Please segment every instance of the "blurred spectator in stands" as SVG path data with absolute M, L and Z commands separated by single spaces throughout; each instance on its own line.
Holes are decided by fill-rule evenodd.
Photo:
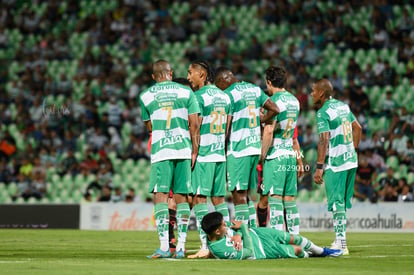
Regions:
M 19 173 L 16 179 L 17 189 L 15 194 L 12 194 L 12 199 L 14 202 L 17 198 L 21 197 L 25 199 L 23 200 L 29 200 L 27 199 L 31 197 L 30 183 L 26 176 L 22 173 Z
M 105 185 L 102 188 L 101 193 L 98 198 L 97 201 L 100 202 L 110 202 L 111 200 L 111 188 L 109 186 Z
M 362 49 L 366 50 L 370 48 L 370 43 L 371 43 L 370 39 L 370 35 L 366 27 L 365 26 L 361 26 L 358 33 L 357 32 L 355 36 L 353 39 L 352 47 L 354 50 L 358 49 Z
M 274 40 L 270 39 L 268 39 L 265 44 L 263 48 L 264 52 L 263 53 L 264 56 L 263 57 L 267 59 L 272 59 L 276 53 L 279 49 L 276 42 Z
M 35 126 L 38 126 L 40 122 L 41 124 L 43 113 L 43 107 L 42 103 L 44 103 L 38 98 L 36 98 L 29 110 L 30 117 L 33 122 L 34 122 Z
M 71 174 L 72 178 L 73 177 L 79 172 L 79 166 L 78 161 L 74 155 L 74 153 L 72 149 L 69 149 L 67 152 L 67 156 L 64 158 L 60 164 L 60 176 L 62 176 L 66 174 Z
M 122 140 L 120 136 L 114 127 L 110 126 L 108 130 L 110 136 L 110 140 L 108 150 L 110 152 L 114 151 L 115 152 L 118 154 L 120 154 L 122 150 Z
M 305 150 L 317 147 L 316 146 L 318 141 L 318 137 L 316 133 L 312 130 L 312 126 L 311 125 L 307 125 L 306 128 L 306 130 L 303 136 L 301 146 L 303 149 L 304 150 Z
M 385 68 L 385 65 L 383 61 L 379 55 L 377 58 L 377 60 L 375 64 L 374 63 L 373 69 L 376 79 L 377 82 L 381 83 L 381 77 L 383 72 Z
M 386 182 L 384 187 L 382 191 L 379 193 L 380 195 L 381 200 L 385 202 L 394 202 L 398 201 L 398 194 L 394 187 L 388 182 Z
M 87 192 L 84 193 L 83 196 L 81 203 L 92 202 L 92 198 L 91 193 L 87 191 Z
M 372 41 L 372 47 L 378 49 L 388 47 L 389 43 L 389 36 L 385 29 L 381 29 L 378 27 L 376 27 L 373 34 Z
M 6 104 L 2 103 L 1 105 L 0 103 L 0 122 L 5 125 L 9 125 L 12 121 L 11 115 L 11 111 L 10 108 L 7 107 Z
M 407 183 L 405 179 L 400 179 L 399 183 L 402 182 L 401 191 L 396 193 L 398 193 L 398 202 L 410 202 L 414 201 L 414 197 L 412 191 L 412 190 L 408 184 Z
M 375 168 L 377 172 L 381 172 L 385 171 L 387 167 L 386 166 L 384 160 L 378 153 L 374 151 L 373 147 L 371 147 L 365 150 L 365 156 L 368 163 L 370 165 Z
M 329 79 L 334 89 L 340 91 L 338 92 L 342 93 L 344 89 L 343 82 L 342 78 L 339 76 L 338 75 L 336 71 L 334 71 L 333 70 L 332 75 Z
M 92 149 L 97 151 L 98 150 L 104 147 L 108 142 L 108 138 L 102 133 L 102 129 L 99 127 L 95 127 L 94 131 L 91 133 L 88 139 L 88 142 Z
M 368 149 L 368 148 L 372 148 L 374 145 L 373 146 L 373 141 L 367 135 L 367 131 L 365 130 L 363 130 L 361 134 L 361 137 L 360 142 L 358 148 L 359 151 L 364 151 Z
M 380 77 L 380 83 L 385 86 L 386 85 L 391 85 L 393 86 L 397 84 L 398 78 L 397 74 L 395 69 L 391 67 L 389 62 L 388 60 L 384 62 L 384 69 L 381 74 Z
M 319 52 L 318 48 L 316 48 L 313 41 L 311 40 L 310 40 L 308 45 L 304 48 L 304 59 L 303 59 L 306 65 L 308 65 L 312 66 L 316 64 L 317 63 L 320 56 L 320 52 Z
M 408 138 L 406 135 L 403 135 L 400 128 L 396 128 L 393 133 L 390 137 L 390 141 L 389 145 L 387 149 L 387 156 L 395 155 L 398 156 L 402 154 L 406 151 Z
M 98 160 L 98 164 L 100 167 L 104 165 L 106 168 L 110 173 L 114 173 L 113 165 L 110 158 L 109 159 L 108 155 L 107 155 L 105 150 L 101 149 L 98 153 L 99 157 Z
M 98 163 L 93 157 L 91 153 L 86 150 L 85 154 L 86 156 L 86 158 L 82 161 L 80 165 L 82 170 L 82 168 L 87 169 L 92 173 L 96 173 L 98 171 L 99 167 L 98 168 Z
M 21 165 L 19 169 L 19 173 L 21 173 L 26 177 L 30 178 L 32 174 L 33 165 L 31 161 L 32 160 L 30 160 L 26 158 L 22 158 L 21 163 Z
M 8 185 L 12 180 L 12 172 L 8 166 L 6 161 L 4 158 L 0 158 L 0 183 L 2 183 Z
M 113 126 L 114 127 L 120 132 L 122 120 L 122 114 L 123 110 L 122 109 L 117 102 L 115 97 L 112 96 L 108 105 L 108 118 L 109 126 Z
M 299 86 L 308 87 L 309 82 L 311 78 L 306 69 L 305 65 L 301 64 L 298 69 L 296 76 L 296 84 Z
M 123 202 L 125 200 L 125 196 L 122 194 L 122 190 L 121 187 L 115 187 L 114 190 L 114 194 L 111 195 L 111 202 Z
M 141 198 L 135 194 L 135 189 L 131 187 L 129 187 L 127 192 L 125 196 L 125 202 L 129 203 L 136 202 L 141 202 Z
M 370 104 L 369 99 L 367 95 L 363 90 L 362 86 L 356 86 L 355 92 L 350 92 L 351 107 L 354 111 L 363 112 L 369 112 L 370 108 Z
M 32 180 L 30 190 L 31 188 L 31 197 L 34 197 L 39 200 L 46 196 L 46 183 L 45 176 L 42 176 L 42 175 L 39 171 L 35 173 Z
M 8 130 L 6 130 L 1 138 L 0 143 L 0 158 L 4 158 L 8 161 L 16 152 L 17 151 L 16 142 L 14 138 L 14 136 L 13 138 Z
M 347 75 L 348 81 L 356 79 L 360 75 L 361 71 L 361 70 L 360 66 L 356 63 L 355 59 L 353 57 L 349 59 L 349 61 L 347 69 Z
M 371 202 L 374 198 L 374 191 L 372 183 L 376 176 L 375 168 L 369 164 L 366 158 L 363 154 L 360 153 L 358 159 L 359 165 L 357 169 L 357 174 L 356 178 L 357 190 L 359 195 L 358 200 L 363 201 L 368 198 Z
M 45 178 L 46 176 L 46 170 L 45 166 L 43 166 L 39 157 L 37 155 L 34 159 L 33 163 L 32 174 L 40 173 L 41 176 Z
M 398 184 L 398 182 L 396 178 L 394 176 L 394 172 L 393 168 L 389 167 L 388 169 L 387 167 L 387 176 L 381 179 L 376 183 L 374 185 L 375 190 L 383 190 L 387 182 L 391 187 L 396 188 Z
M 57 134 L 56 130 L 52 130 L 50 132 L 50 136 L 51 144 L 50 146 L 54 148 L 56 150 L 60 152 L 62 150 L 62 146 L 63 144 L 62 140 Z
M 131 158 L 136 161 L 139 159 L 143 158 L 149 160 L 149 158 L 147 150 L 146 145 L 141 139 L 137 137 L 132 133 L 130 135 L 130 140 L 125 150 L 125 152 L 123 158 L 126 159 Z
M 398 28 L 400 32 L 405 34 L 409 34 L 410 31 L 414 29 L 414 19 L 410 15 L 407 8 L 404 8 L 401 16 L 398 21 Z
M 410 113 L 408 113 L 405 107 L 402 107 L 401 116 L 400 118 L 402 122 L 401 131 L 406 135 L 412 135 L 414 132 L 414 111 L 413 111 Z
M 60 80 L 57 83 L 57 93 L 60 94 L 69 95 L 72 91 L 72 81 L 66 77 L 66 76 L 63 72 L 60 76 Z
M 262 57 L 263 53 L 263 49 L 261 43 L 258 41 L 256 36 L 253 36 L 251 39 L 251 43 L 247 50 L 246 51 L 246 57 L 250 59 L 259 59 Z
M 371 63 L 367 63 L 365 70 L 360 74 L 360 83 L 362 86 L 366 86 L 370 87 L 376 84 L 376 79 L 375 74 L 372 68 L 372 64 Z
M 386 97 L 384 100 L 382 104 L 381 114 L 384 115 L 389 118 L 392 114 L 397 108 L 398 106 L 396 102 L 392 97 L 392 93 L 390 90 L 386 92 Z
M 222 33 L 223 32 L 225 37 L 230 40 L 235 40 L 238 36 L 238 27 L 236 23 L 234 18 L 231 18 L 229 24 L 226 24 L 224 18 L 222 21 L 220 29 Z M 200 29 L 197 29 L 197 33 L 199 30 Z M 192 26 L 194 25 L 193 23 Z M 202 22 L 201 23 L 202 25 Z
M 304 87 L 302 86 L 297 86 L 295 96 L 298 100 L 300 105 L 300 109 L 303 113 L 304 112 L 308 111 L 309 107 L 308 96 L 304 91 Z
M 23 95 L 22 84 L 21 82 L 15 79 L 13 80 L 12 80 L 10 88 L 8 90 L 9 95 L 12 100 L 14 100 L 18 97 Z
M 70 150 L 75 151 L 76 149 L 76 137 L 74 137 L 71 130 L 66 130 L 64 134 L 64 138 L 62 142 L 62 148 L 63 152 L 67 152 Z
M 414 150 L 413 141 L 412 139 L 408 139 L 406 143 L 406 148 L 400 155 L 400 163 L 402 163 L 409 166 L 412 166 L 414 162 Z
M 137 77 L 135 77 L 133 82 L 129 89 L 128 94 L 129 101 L 128 102 L 132 101 L 136 99 L 140 92 L 140 79 L 137 75 Z

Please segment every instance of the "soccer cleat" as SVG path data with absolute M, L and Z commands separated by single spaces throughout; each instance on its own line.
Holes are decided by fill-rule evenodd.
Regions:
M 336 241 L 334 241 L 331 245 L 330 249 L 339 249 L 343 251 L 343 256 L 349 256 L 349 251 L 348 249 L 345 241 L 341 241 L 341 243 L 339 243 Z
M 176 250 L 173 257 L 177 259 L 180 259 L 185 258 L 185 252 L 182 250 L 178 250 L 178 251 Z
M 164 251 L 159 248 L 151 255 L 150 255 L 146 257 L 150 259 L 167 258 L 171 258 L 171 252 L 169 250 L 165 251 Z
M 207 249 L 200 249 L 196 254 L 190 255 L 187 257 L 192 259 L 199 258 L 208 258 L 209 254 L 209 250 Z
M 328 257 L 326 256 L 333 257 L 338 257 L 342 255 L 343 255 L 344 251 L 340 249 L 332 249 L 325 247 L 323 249 L 323 253 L 319 256 L 324 257 Z

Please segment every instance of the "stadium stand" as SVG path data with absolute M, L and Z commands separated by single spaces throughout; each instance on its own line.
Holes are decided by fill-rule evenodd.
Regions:
M 329 78 L 335 87 L 336 97 L 348 103 L 364 128 L 365 137 L 359 154 L 368 158 L 368 162 L 375 168 L 369 180 L 375 194 L 370 201 L 388 200 L 383 191 L 386 184 L 393 184 L 396 200 L 410 200 L 414 183 L 414 9 L 410 1 L 305 1 L 290 0 L 274 1 L 189 1 L 83 0 L 53 1 L 4 0 L 0 5 L 0 203 L 77 202 L 99 199 L 102 186 L 120 187 L 125 193 L 130 187 L 136 190 L 137 200 L 151 200 L 147 192 L 149 172 L 149 157 L 146 147 L 148 136 L 140 116 L 138 95 L 151 84 L 151 62 L 160 58 L 170 60 L 176 77 L 186 77 L 189 62 L 203 57 L 216 66 L 230 66 L 238 78 L 256 83 L 264 88 L 263 71 L 271 64 L 282 64 L 289 71 L 288 89 L 298 96 L 302 108 L 299 121 L 301 142 L 309 124 L 315 133 L 315 114 L 309 94 L 312 81 L 322 77 Z M 316 144 L 311 142 L 304 152 L 304 161 L 310 168 L 299 184 L 298 200 L 320 202 L 325 200 L 324 189 L 312 184 L 311 174 L 316 162 Z M 358 200 L 368 200 L 358 190 L 358 182 L 356 188 Z M 403 185 L 409 185 L 409 194 L 404 194 Z M 393 174 L 388 176 L 385 168 L 392 168 Z M 92 195 L 83 197 L 86 191 Z

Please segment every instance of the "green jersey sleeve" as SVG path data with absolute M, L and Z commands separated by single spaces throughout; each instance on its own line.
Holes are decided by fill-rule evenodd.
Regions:
M 188 113 L 189 115 L 193 114 L 200 113 L 200 110 L 197 99 L 193 92 L 190 92 L 188 107 Z
M 324 133 L 325 132 L 329 132 L 329 121 L 327 116 L 325 113 L 321 112 L 318 111 L 317 116 L 316 123 L 317 121 L 317 130 L 318 134 Z
M 212 242 L 208 241 L 208 246 L 210 251 L 215 258 L 222 259 L 232 259 L 239 260 L 243 259 L 243 250 L 239 251 L 235 249 L 232 242 L 231 241 L 230 237 L 226 236 L 225 237 L 217 241 Z
M 354 122 L 356 119 L 353 113 L 351 112 L 349 113 L 350 117 L 350 123 Z
M 260 89 L 261 93 L 259 99 L 260 103 L 259 101 L 259 104 L 261 107 L 264 106 L 265 102 L 270 98 L 262 91 L 264 90 Z
M 203 116 L 204 116 L 204 102 L 202 97 L 198 92 L 197 94 L 196 92 L 195 97 L 197 101 L 200 112 L 200 115 Z
M 150 119 L 150 115 L 147 108 L 146 107 L 143 102 L 141 96 L 140 98 L 141 114 L 143 122 L 144 121 L 149 121 Z

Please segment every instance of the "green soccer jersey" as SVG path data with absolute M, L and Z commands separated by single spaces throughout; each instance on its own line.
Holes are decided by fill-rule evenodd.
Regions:
M 222 162 L 226 161 L 225 154 L 225 133 L 227 125 L 227 116 L 231 110 L 230 100 L 228 96 L 214 85 L 208 85 L 203 87 L 195 93 L 200 109 L 200 114 L 202 118 L 202 122 L 200 126 L 200 143 L 197 161 L 202 162 Z
M 260 109 L 265 103 L 269 99 L 259 87 L 253 84 L 241 81 L 243 82 L 237 82 L 228 87 L 225 91 L 230 98 L 232 106 L 232 121 L 231 132 L 228 149 L 228 155 L 232 155 L 237 158 L 261 154 L 261 144 L 260 121 L 259 115 Z
M 335 99 L 331 98 L 324 103 L 317 113 L 317 124 L 318 134 L 326 132 L 329 132 L 330 136 L 330 143 L 329 143 L 326 161 L 327 166 L 326 169 L 331 169 L 335 172 L 344 171 L 357 167 L 357 155 L 354 146 L 353 141 L 352 122 L 354 122 L 355 118 L 348 105 Z
M 274 118 L 278 123 L 273 134 L 273 146 L 270 147 L 267 155 L 267 159 L 273 159 L 282 156 L 295 156 L 295 153 L 293 149 L 293 135 L 296 124 L 298 118 L 300 107 L 299 101 L 290 93 L 286 91 L 275 93 L 271 98 L 275 103 L 279 109 L 280 113 Z
M 183 85 L 170 81 L 166 81 L 157 83 L 143 92 L 140 97 L 141 112 L 143 121 L 151 120 L 152 126 L 151 163 L 173 159 L 191 159 L 192 147 L 191 139 L 188 126 L 188 115 L 195 114 L 200 112 L 198 104 L 195 96 L 191 89 Z
M 212 242 L 208 241 L 208 247 L 210 251 L 215 258 L 222 259 L 234 259 L 238 260 L 247 259 L 265 259 L 266 255 L 263 249 L 262 243 L 256 233 L 254 233 L 253 229 L 249 229 L 248 233 L 252 241 L 253 253 L 249 251 L 247 254 L 247 249 L 244 248 L 245 244 L 243 242 L 243 247 L 240 251 L 235 249 L 231 240 L 230 236 L 226 235 L 219 240 Z
M 208 241 L 208 247 L 213 256 L 220 259 L 236 259 L 240 260 L 245 259 L 267 259 L 290 258 L 297 258 L 293 247 L 288 245 L 290 241 L 290 234 L 287 232 L 277 230 L 270 228 L 263 228 L 263 227 L 247 229 L 247 225 L 242 225 L 244 228 L 237 233 L 242 235 L 243 243 L 241 251 L 235 249 L 230 236 L 225 235 L 222 239 L 212 242 Z

